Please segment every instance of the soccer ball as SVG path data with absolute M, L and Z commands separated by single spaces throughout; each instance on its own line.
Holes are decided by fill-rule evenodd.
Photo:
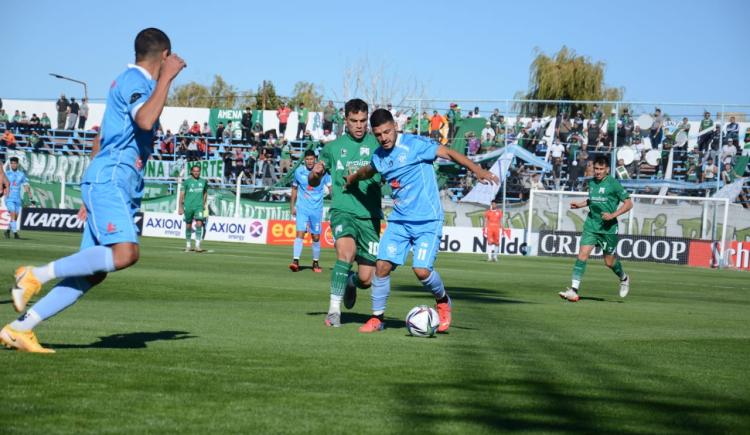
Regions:
M 426 338 L 434 336 L 439 325 L 439 316 L 437 312 L 434 308 L 425 305 L 421 305 L 410 310 L 405 319 L 406 326 L 411 336 Z

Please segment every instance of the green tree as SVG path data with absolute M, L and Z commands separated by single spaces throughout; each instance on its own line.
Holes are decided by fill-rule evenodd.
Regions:
M 529 88 L 527 92 L 520 92 L 516 94 L 517 99 L 538 100 L 597 100 L 616 101 L 622 99 L 624 88 L 614 88 L 605 86 L 605 63 L 600 61 L 592 62 L 588 57 L 579 55 L 573 50 L 563 46 L 555 55 L 549 56 L 535 48 L 536 56 L 530 67 Z M 559 111 L 591 110 L 586 105 L 580 104 L 544 103 L 535 103 L 526 102 L 516 104 L 516 109 L 526 116 L 535 116 L 554 115 Z
M 321 110 L 322 93 L 318 90 L 315 84 L 304 81 L 300 81 L 295 84 L 292 96 L 289 102 L 291 107 L 298 107 L 299 103 L 304 103 L 306 108 L 312 111 L 317 111 Z
M 181 107 L 233 108 L 241 102 L 236 87 L 226 82 L 218 73 L 209 87 L 196 82 L 190 82 L 186 84 L 177 86 L 173 89 L 167 101 L 167 105 Z
M 255 97 L 257 108 L 265 110 L 274 110 L 281 107 L 282 100 L 276 93 L 273 83 L 269 80 L 264 80 L 258 88 Z

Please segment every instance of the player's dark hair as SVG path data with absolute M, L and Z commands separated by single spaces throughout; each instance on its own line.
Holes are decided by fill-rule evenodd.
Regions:
M 595 158 L 593 164 L 596 165 L 603 165 L 607 167 L 609 167 L 609 162 L 608 158 L 605 157 L 600 155 Z
M 305 158 L 311 156 L 316 156 L 314 150 L 310 149 L 309 149 L 305 151 L 304 156 Z
M 369 112 L 369 108 L 367 103 L 359 98 L 355 98 L 350 100 L 345 103 L 345 116 L 347 116 L 351 113 L 361 113 L 359 112 L 367 113 Z
M 393 122 L 394 120 L 391 112 L 386 109 L 376 109 L 370 117 L 370 124 L 373 129 L 379 126 L 389 122 Z
M 12 163 L 14 162 L 18 163 L 19 161 L 20 160 L 16 157 L 12 157 L 8 160 Z
M 201 168 L 200 164 L 196 164 L 192 166 L 190 170 L 191 170 L 191 173 L 193 169 L 198 168 L 200 169 Z
M 171 43 L 167 35 L 162 31 L 156 28 L 148 28 L 139 32 L 134 43 L 136 57 L 136 61 L 140 61 L 152 56 L 160 54 L 164 50 L 171 50 Z

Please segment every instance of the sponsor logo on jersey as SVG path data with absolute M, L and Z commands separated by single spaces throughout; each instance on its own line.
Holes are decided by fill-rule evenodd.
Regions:
M 341 157 L 347 157 L 347 149 L 343 148 L 341 150 Z
M 404 164 L 406 162 L 407 156 L 406 154 L 402 154 L 398 156 L 398 159 L 399 163 Z
M 390 181 L 390 185 L 392 189 L 398 189 L 401 187 L 399 181 L 396 179 L 394 179 Z
M 386 248 L 388 253 L 388 255 L 392 257 L 396 255 L 397 251 L 397 247 L 393 244 L 389 244 Z

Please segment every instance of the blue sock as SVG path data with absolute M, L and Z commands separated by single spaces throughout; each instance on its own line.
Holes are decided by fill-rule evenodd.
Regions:
M 320 256 L 320 241 L 314 242 L 316 241 L 313 241 L 312 246 L 312 251 L 313 259 L 314 261 L 318 261 Z
M 44 320 L 48 319 L 73 304 L 87 291 L 92 287 L 87 279 L 83 277 L 76 277 L 74 278 L 67 278 L 60 282 L 46 295 L 35 304 L 33 306 L 33 310 Z
M 16 231 L 16 221 L 12 221 L 9 223 L 9 227 L 11 231 L 11 232 L 15 233 Z
M 432 292 L 436 299 L 442 299 L 446 294 L 443 282 L 438 272 L 433 270 L 427 279 L 421 281 L 424 287 L 425 288 Z
M 390 275 L 383 277 L 374 276 L 372 282 L 372 291 L 371 295 L 372 305 L 372 310 L 374 315 L 379 315 L 383 314 L 386 308 L 386 304 L 387 298 L 390 292 Z
M 82 277 L 89 276 L 99 272 L 111 272 L 115 270 L 112 248 L 104 246 L 95 246 L 81 251 L 53 262 L 55 278 Z
M 303 247 L 303 239 L 299 238 L 295 238 L 293 248 L 293 257 L 294 259 L 298 259 L 300 258 Z

